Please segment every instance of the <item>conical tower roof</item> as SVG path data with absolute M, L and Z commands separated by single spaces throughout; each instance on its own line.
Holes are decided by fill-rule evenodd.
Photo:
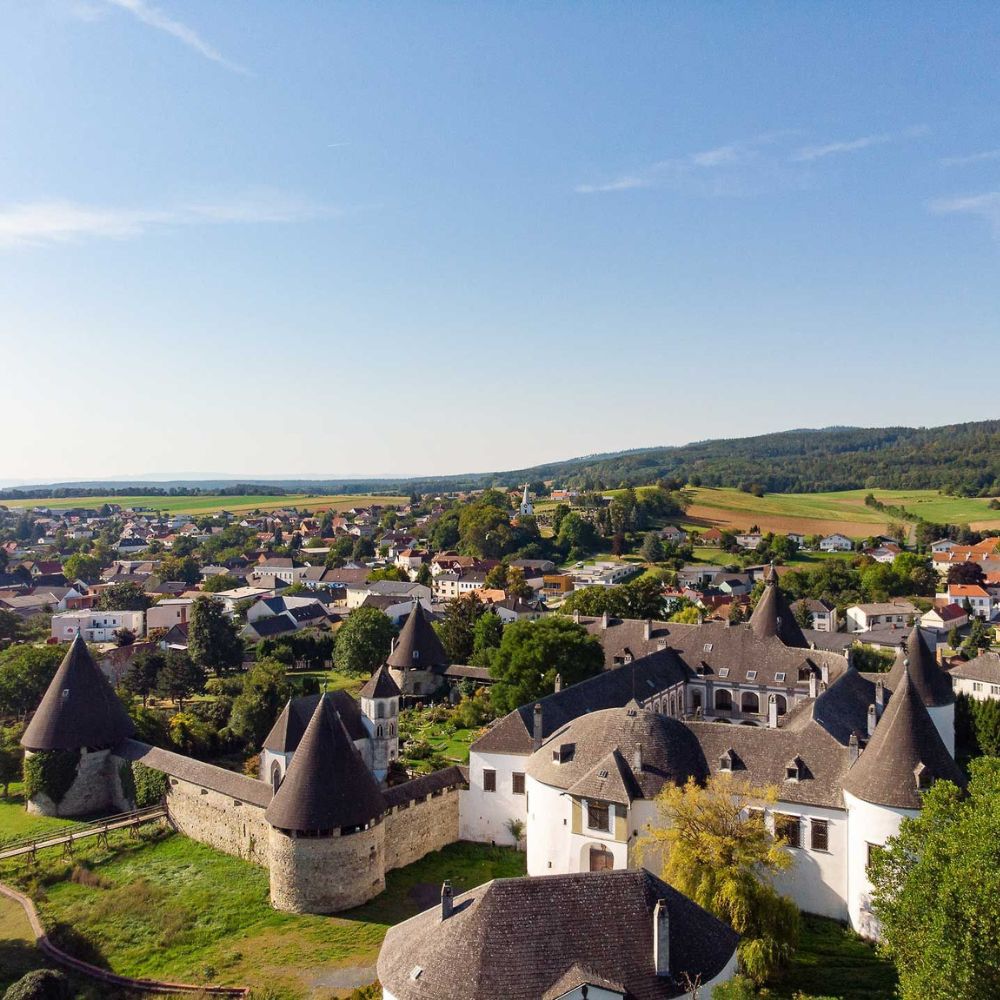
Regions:
M 920 790 L 935 780 L 949 780 L 960 786 L 965 786 L 965 777 L 945 746 L 906 667 L 904 666 L 900 682 L 894 691 L 870 741 L 848 773 L 843 785 L 845 791 L 869 803 L 897 808 L 920 809 L 922 802 Z
M 379 787 L 345 728 L 329 696 L 324 694 L 320 699 L 289 766 L 286 776 L 265 812 L 265 818 L 274 827 L 298 832 L 328 830 L 350 826 L 360 826 L 377 818 L 384 810 L 384 802 Z
M 94 661 L 84 640 L 77 634 L 55 674 L 21 740 L 26 749 L 36 751 L 111 747 L 134 734 L 134 726 L 125 708 Z
M 392 677 L 386 666 L 382 665 L 375 671 L 359 692 L 359 698 L 376 699 L 396 697 L 401 696 L 400 688 Z
M 776 636 L 787 646 L 805 648 L 809 645 L 791 610 L 777 582 L 777 576 L 772 565 L 765 576 L 765 587 L 750 618 L 750 629 L 760 639 Z
M 951 680 L 947 673 L 939 667 L 918 626 L 914 625 L 904 645 L 897 653 L 896 658 L 887 678 L 888 687 L 894 691 L 898 686 L 907 667 L 911 681 L 926 707 L 937 707 L 953 703 L 955 698 Z
M 405 622 L 398 639 L 386 662 L 391 667 L 402 669 L 417 667 L 429 670 L 437 666 L 447 666 L 449 662 L 446 652 L 432 625 L 427 619 L 419 600 Z

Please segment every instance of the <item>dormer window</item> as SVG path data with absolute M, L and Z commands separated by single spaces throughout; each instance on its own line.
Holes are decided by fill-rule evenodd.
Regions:
M 705 643 L 703 646 L 703 652 L 708 653 L 712 651 L 713 647 L 713 643 Z
M 719 676 L 722 678 L 728 678 L 730 670 L 728 667 L 722 667 L 719 671 Z
M 752 681 L 756 679 L 757 675 L 757 671 L 755 670 L 748 671 L 746 676 L 748 681 Z
M 806 665 L 799 668 L 798 675 L 798 681 L 808 681 L 812 673 L 811 668 L 807 665 Z
M 777 672 L 775 675 L 775 683 L 784 683 L 786 676 L 786 672 Z
M 931 787 L 932 777 L 929 770 L 924 764 L 920 763 L 915 767 L 914 772 L 917 788 L 920 790 L 926 790 Z
M 554 763 L 559 764 L 563 763 L 571 759 L 573 755 L 574 744 L 570 743 L 565 743 L 560 745 L 552 751 L 552 759 Z
M 719 758 L 719 767 L 720 771 L 732 772 L 733 768 L 733 758 L 731 752 L 728 751 Z
M 803 763 L 800 757 L 797 756 L 785 764 L 785 778 L 789 781 L 798 781 L 802 778 L 803 772 Z

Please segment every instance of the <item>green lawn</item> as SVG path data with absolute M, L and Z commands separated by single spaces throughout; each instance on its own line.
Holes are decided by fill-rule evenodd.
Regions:
M 352 987 L 373 981 L 376 956 L 388 926 L 421 911 L 443 880 L 449 877 L 460 891 L 492 878 L 524 874 L 524 856 L 514 850 L 458 843 L 388 876 L 386 893 L 362 907 L 338 917 L 278 913 L 268 905 L 268 872 L 166 830 L 147 830 L 138 841 L 117 835 L 108 850 L 92 844 L 76 856 L 92 870 L 86 881 L 71 879 L 74 865 L 53 851 L 44 861 L 32 888 L 45 928 L 69 951 L 122 974 L 196 982 L 243 984 L 271 992 L 275 1000 L 299 1000 L 347 995 Z M 9 882 L 29 884 L 30 873 L 8 867 L 0 875 Z
M 400 734 L 400 760 L 407 766 L 417 771 L 427 773 L 443 765 L 468 763 L 470 746 L 480 733 L 482 729 L 457 727 L 449 720 L 433 721 L 432 717 L 441 713 L 441 707 L 433 707 L 422 711 L 408 710 L 401 719 Z M 408 740 L 413 740 L 420 748 L 431 748 L 433 758 L 405 746 Z
M 14 783 L 10 786 L 8 798 L 0 798 L 0 846 L 29 838 L 46 834 L 58 829 L 75 825 L 75 821 L 27 814 L 25 809 L 22 784 Z
M 336 495 L 290 494 L 281 496 L 265 495 L 233 496 L 206 495 L 202 496 L 106 496 L 77 498 L 5 499 L 0 495 L 0 503 L 12 509 L 41 506 L 57 510 L 72 508 L 97 509 L 106 503 L 119 504 L 125 507 L 137 506 L 169 513 L 192 514 L 210 514 L 223 510 L 235 513 L 244 513 L 259 509 L 263 511 L 292 507 L 302 510 L 333 508 L 339 510 L 374 504 L 397 505 L 408 503 L 410 497 L 399 495 Z
M 343 689 L 347 690 L 355 697 L 368 678 L 350 674 L 334 669 L 329 670 L 296 670 L 287 672 L 287 677 L 294 684 L 299 678 L 315 678 L 319 683 L 322 691 L 325 682 L 327 691 L 331 691 Z
M 811 997 L 836 998 L 840 1000 L 887 1000 L 895 996 L 897 977 L 891 962 L 880 957 L 873 946 L 837 922 L 820 917 L 804 915 L 802 921 L 802 932 L 799 948 L 791 967 L 780 983 L 761 994 L 773 1000 L 807 1000 Z

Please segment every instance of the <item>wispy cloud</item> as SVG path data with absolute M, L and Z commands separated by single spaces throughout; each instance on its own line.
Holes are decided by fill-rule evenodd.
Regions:
M 947 167 L 954 166 L 961 166 L 984 162 L 1000 160 L 1000 149 L 995 149 L 962 156 L 944 158 L 940 160 L 940 164 Z
M 930 202 L 928 208 L 933 212 L 939 214 L 966 214 L 982 218 L 991 225 L 995 237 L 1000 240 L 1000 190 L 978 194 L 940 199 Z
M 735 168 L 764 164 L 759 154 L 759 148 L 773 141 L 775 133 L 742 142 L 735 142 L 679 157 L 662 160 L 640 170 L 617 176 L 605 181 L 579 184 L 573 189 L 580 194 L 611 193 L 660 186 L 675 186 L 681 184 L 698 188 L 704 194 L 744 194 L 745 179 L 737 176 Z
M 804 146 L 794 151 L 791 156 L 792 162 L 809 162 L 829 156 L 850 153 L 907 139 L 917 138 L 929 133 L 928 127 L 922 125 L 910 128 L 900 132 L 874 134 L 847 140 L 835 141 L 823 144 Z
M 228 60 L 216 49 L 208 43 L 193 29 L 171 17 L 159 8 L 143 0 L 105 0 L 106 3 L 131 13 L 136 19 L 150 27 L 168 34 L 204 57 L 234 72 L 248 74 L 246 68 Z
M 288 223 L 342 214 L 339 209 L 310 205 L 281 195 L 247 197 L 242 199 L 188 203 L 166 208 L 130 208 L 94 206 L 63 200 L 29 202 L 0 207 L 0 249 L 28 245 L 44 245 L 70 243 L 88 239 L 126 239 L 138 237 L 153 228 L 244 223 Z

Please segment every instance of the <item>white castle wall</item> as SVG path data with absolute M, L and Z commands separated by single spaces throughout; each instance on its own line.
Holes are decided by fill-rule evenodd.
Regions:
M 464 840 L 513 846 L 514 840 L 505 826 L 510 819 L 527 820 L 526 795 L 513 793 L 512 775 L 516 772 L 524 773 L 529 758 L 525 755 L 483 753 L 474 751 L 470 752 L 469 773 L 469 789 L 461 792 L 461 809 L 460 838 Z M 485 792 L 483 786 L 483 770 L 487 768 L 496 770 L 496 792 Z

